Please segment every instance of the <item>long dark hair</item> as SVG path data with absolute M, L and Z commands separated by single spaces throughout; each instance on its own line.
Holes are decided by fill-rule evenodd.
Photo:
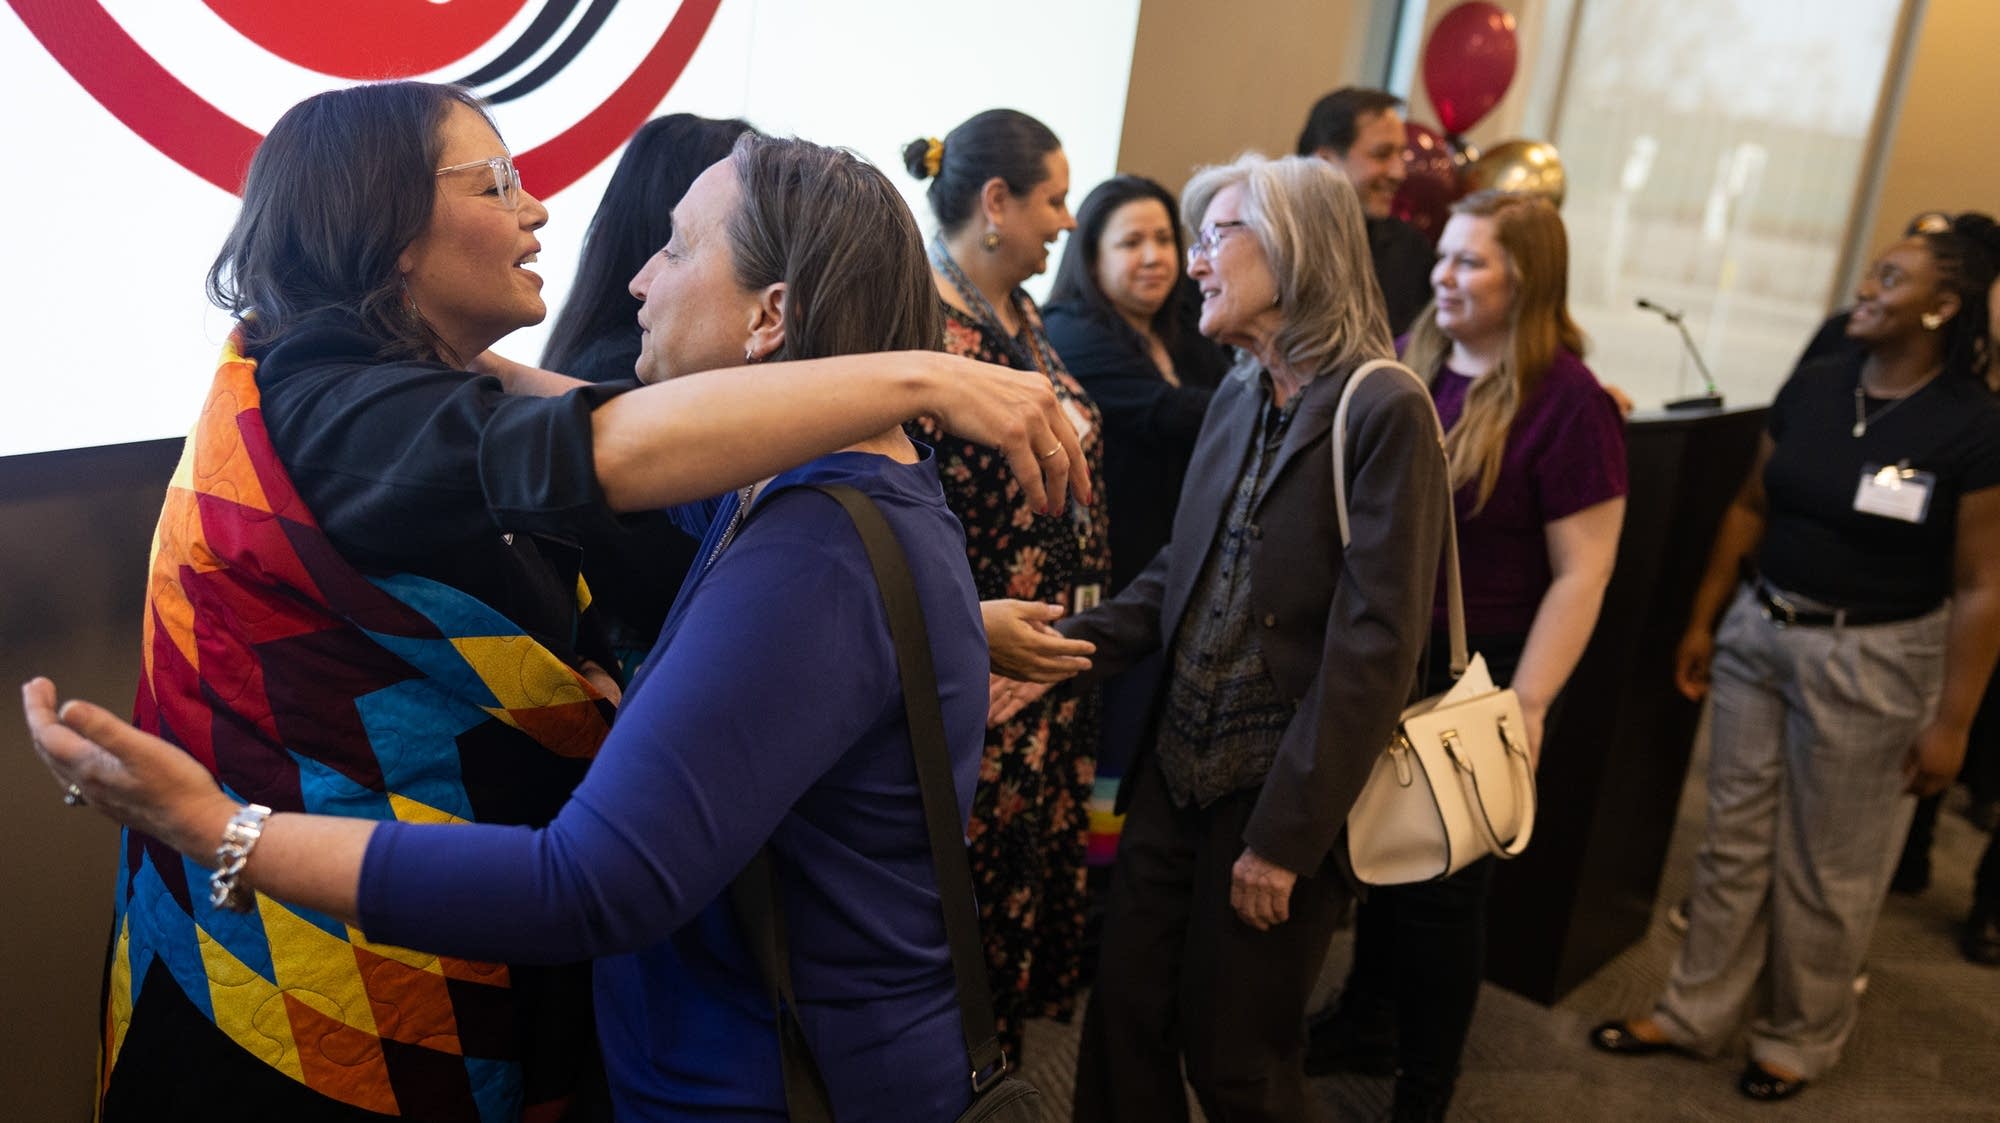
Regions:
M 932 138 L 919 138 L 906 145 L 903 153 L 906 170 L 919 179 L 931 178 L 926 198 L 945 233 L 955 233 L 977 212 L 980 192 L 988 181 L 998 176 L 1016 197 L 1025 195 L 1048 178 L 1044 157 L 1061 147 L 1059 139 L 1045 124 L 1030 115 L 1011 109 L 993 109 L 976 114 L 949 132 L 939 143 Z M 928 155 L 934 142 L 942 146 L 935 170 L 930 166 Z
M 741 203 L 727 225 L 738 283 L 752 290 L 784 282 L 785 341 L 771 361 L 893 350 L 938 349 L 944 331 L 926 252 L 912 213 L 884 174 L 850 152 L 804 141 L 741 135 L 729 157 L 741 189 Z
M 206 278 L 209 300 L 240 318 L 246 349 L 256 351 L 316 314 L 335 309 L 353 316 L 380 343 L 382 357 L 437 357 L 443 346 L 431 327 L 406 306 L 397 258 L 429 225 L 435 202 L 435 170 L 442 152 L 441 129 L 455 104 L 487 114 L 477 97 L 461 87 L 417 82 L 389 82 L 331 91 L 308 98 L 285 111 L 256 151 L 247 174 L 237 218 Z
M 629 141 L 585 234 L 579 265 L 566 301 L 550 332 L 540 362 L 548 369 L 565 372 L 580 353 L 602 337 L 618 334 L 637 336 L 638 301 L 630 295 L 628 285 L 647 259 L 672 237 L 671 211 L 702 171 L 728 157 L 739 136 L 757 131 L 742 119 L 711 119 L 689 114 L 671 114 L 646 122 Z
M 1069 303 L 1089 317 L 1133 337 L 1131 341 L 1144 349 L 1143 341 L 1118 312 L 1100 286 L 1097 274 L 1102 236 L 1113 215 L 1127 203 L 1147 199 L 1159 202 L 1165 209 L 1174 236 L 1176 269 L 1185 256 L 1184 238 L 1174 196 L 1154 180 L 1122 173 L 1093 188 L 1076 212 L 1077 227 L 1070 236 L 1049 295 L 1048 304 Z M 1162 305 L 1151 317 L 1153 334 L 1169 346 L 1178 337 L 1182 303 L 1171 289 Z
M 1980 212 L 1967 212 L 1951 217 L 1948 228 L 1938 229 L 1919 223 L 1918 237 L 1928 249 L 1938 270 L 1940 287 L 1959 297 L 1960 309 L 1941 327 L 1944 371 L 1984 380 L 1993 357 L 1994 341 L 1990 338 L 1989 299 L 2000 265 L 2000 230 L 1991 216 Z

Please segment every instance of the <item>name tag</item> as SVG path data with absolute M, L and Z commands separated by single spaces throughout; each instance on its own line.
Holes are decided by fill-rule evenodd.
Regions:
M 1095 607 L 1101 602 L 1103 588 L 1101 584 L 1092 583 L 1076 586 L 1073 592 L 1073 600 L 1072 615 L 1078 615 Z
M 1855 511 L 1915 524 L 1924 523 L 1935 482 L 1935 474 L 1913 469 L 1904 464 L 1880 466 L 1870 464 L 1863 467 L 1852 506 Z
M 1086 441 L 1094 427 L 1088 413 L 1073 399 L 1066 396 L 1059 399 L 1062 410 L 1076 433 L 1079 445 Z

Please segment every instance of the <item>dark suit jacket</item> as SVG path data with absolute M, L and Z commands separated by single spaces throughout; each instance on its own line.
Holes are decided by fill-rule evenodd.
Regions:
M 1436 258 L 1431 241 L 1413 225 L 1398 218 L 1370 218 L 1366 220 L 1374 272 L 1384 298 L 1385 310 L 1392 335 L 1399 337 L 1408 331 L 1417 316 L 1433 298 L 1429 275 Z
M 1350 407 L 1347 454 L 1351 547 L 1342 551 L 1333 501 L 1329 428 L 1340 393 L 1355 364 L 1348 363 L 1308 383 L 1250 530 L 1251 597 L 1267 671 L 1281 691 L 1298 702 L 1245 833 L 1245 843 L 1266 859 L 1301 875 L 1320 871 L 1344 828 L 1346 815 L 1409 699 L 1430 621 L 1448 507 L 1445 469 L 1429 394 L 1416 380 L 1380 370 L 1363 383 Z M 1260 420 L 1261 398 L 1254 365 L 1233 371 L 1217 392 L 1198 438 L 1169 543 L 1118 597 L 1061 625 L 1062 632 L 1097 644 L 1093 675 L 1116 673 L 1157 648 L 1171 647 L 1190 595 L 1226 512 Z

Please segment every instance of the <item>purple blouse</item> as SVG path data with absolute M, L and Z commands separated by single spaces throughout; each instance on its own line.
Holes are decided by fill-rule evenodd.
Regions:
M 1628 493 L 1623 417 L 1591 371 L 1572 352 L 1560 351 L 1535 393 L 1521 405 L 1508 435 L 1497 483 L 1484 508 L 1475 515 L 1477 481 L 1457 490 L 1455 500 L 1468 633 L 1479 636 L 1524 636 L 1553 577 L 1545 536 L 1545 525 Z M 1472 379 L 1443 366 L 1430 384 L 1438 413 L 1447 430 L 1459 420 Z M 1447 624 L 1443 585 L 1440 581 L 1433 625 L 1441 631 Z

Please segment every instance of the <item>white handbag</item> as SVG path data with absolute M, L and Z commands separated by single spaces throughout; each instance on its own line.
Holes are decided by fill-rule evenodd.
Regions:
M 1443 878 L 1490 854 L 1506 860 L 1522 854 L 1531 837 L 1535 813 L 1535 780 L 1526 742 L 1526 726 L 1517 696 L 1509 689 L 1495 689 L 1482 658 L 1468 657 L 1455 518 L 1448 498 L 1445 560 L 1452 688 L 1408 707 L 1346 819 L 1350 864 L 1361 882 L 1380 886 Z M 1423 385 L 1413 370 L 1390 360 L 1374 360 L 1357 369 L 1344 388 L 1333 421 L 1333 476 L 1337 519 L 1344 549 L 1350 540 L 1344 446 L 1349 401 L 1364 378 L 1377 369 L 1394 369 Z

